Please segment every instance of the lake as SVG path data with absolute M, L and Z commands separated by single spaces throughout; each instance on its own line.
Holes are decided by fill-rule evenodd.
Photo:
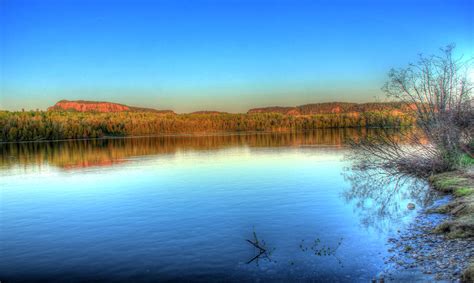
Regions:
M 350 150 L 345 143 L 346 138 L 366 133 L 355 130 L 328 130 L 305 133 L 259 133 L 198 136 L 173 136 L 10 144 L 1 144 L 0 177 L 0 241 L 1 247 L 0 278 L 1 282 L 42 281 L 70 281 L 108 280 L 137 282 L 165 281 L 228 281 L 235 282 L 298 281 L 367 282 L 381 274 L 387 267 L 384 263 L 390 255 L 388 251 L 388 239 L 404 228 L 430 200 L 427 185 L 418 180 L 407 180 L 394 189 L 394 181 L 378 183 L 349 171 L 350 161 L 344 157 Z M 407 203 L 415 203 L 416 209 L 408 210 Z

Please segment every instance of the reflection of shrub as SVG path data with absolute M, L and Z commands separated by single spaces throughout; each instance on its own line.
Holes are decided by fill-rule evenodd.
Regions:
M 343 196 L 346 201 L 355 205 L 356 211 L 360 216 L 362 224 L 369 227 L 385 231 L 392 228 L 394 222 L 395 224 L 413 211 L 408 208 L 407 203 L 419 207 L 423 207 L 431 201 L 434 196 L 430 191 L 426 181 L 421 179 L 404 174 L 393 174 L 385 170 L 379 169 L 368 169 L 357 170 L 357 168 L 348 168 L 344 173 L 344 178 L 350 182 L 351 186 L 343 192 Z

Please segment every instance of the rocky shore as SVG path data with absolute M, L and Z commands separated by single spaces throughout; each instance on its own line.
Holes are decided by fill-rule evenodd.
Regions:
M 435 280 L 453 282 L 474 282 L 474 185 L 472 170 L 445 173 L 432 176 L 429 181 L 434 189 L 448 194 L 423 211 L 407 229 L 399 232 L 397 236 L 389 239 L 390 250 L 394 255 L 387 259 L 386 263 L 389 267 L 384 275 L 389 279 L 392 273 L 400 271 L 418 270 L 431 277 Z
M 389 238 L 390 247 L 389 251 L 395 254 L 386 261 L 394 271 L 400 271 L 417 269 L 427 275 L 431 275 L 434 280 L 447 280 L 451 282 L 457 282 L 461 281 L 463 270 L 467 269 L 469 265 L 469 260 L 474 257 L 474 250 L 473 239 L 450 239 L 446 235 L 432 232 L 437 227 L 446 221 L 450 221 L 452 217 L 444 214 L 432 213 L 428 209 L 416 217 L 415 221 L 404 231 L 398 233 L 397 237 Z M 446 197 L 436 203 L 433 208 L 440 207 L 451 199 Z M 393 272 L 387 271 L 386 278 L 390 278 Z

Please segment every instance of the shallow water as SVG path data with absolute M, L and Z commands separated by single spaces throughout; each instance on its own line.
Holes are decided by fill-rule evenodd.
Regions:
M 349 150 L 344 144 L 344 139 L 361 133 L 348 130 L 327 130 L 298 134 L 252 134 L 209 136 L 184 136 L 45 143 L 1 144 L 0 183 L 0 242 L 1 246 L 0 279 L 13 282 L 25 280 L 69 281 L 108 280 L 127 281 L 185 280 L 200 281 L 357 281 L 366 282 L 380 274 L 387 267 L 383 264 L 389 256 L 387 240 L 406 226 L 426 203 L 426 185 L 414 180 L 401 184 L 394 192 L 392 182 L 374 189 L 346 170 L 350 163 L 343 157 Z M 248 240 L 255 243 L 254 232 L 265 252 L 261 253 Z M 406 209 L 409 202 L 416 203 L 416 210 Z

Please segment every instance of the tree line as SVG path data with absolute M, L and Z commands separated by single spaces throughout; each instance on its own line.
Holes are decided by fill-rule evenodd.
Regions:
M 289 131 L 300 131 L 329 128 L 393 128 L 409 126 L 414 124 L 414 118 L 408 114 L 395 114 L 389 111 L 382 111 L 358 113 L 325 114 L 293 116 L 276 113 L 235 114 L 226 113 L 218 114 L 162 114 L 146 112 L 113 112 L 107 113 L 87 112 L 51 111 L 0 111 L 0 142 L 30 141 L 68 139 L 93 138 L 112 136 L 136 136 L 168 134 L 264 131 L 280 132 Z

